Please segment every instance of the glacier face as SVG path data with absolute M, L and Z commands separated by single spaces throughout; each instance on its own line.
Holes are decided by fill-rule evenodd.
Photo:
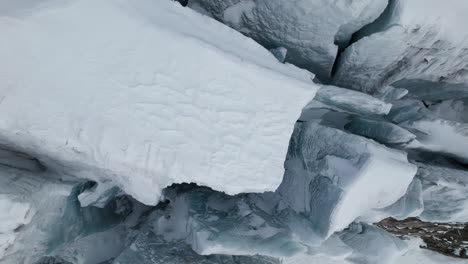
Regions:
M 467 247 L 442 255 L 420 248 L 425 245 L 415 237 L 402 240 L 373 224 L 391 216 L 396 221 L 412 217 L 445 223 L 468 222 L 467 167 L 468 162 L 466 31 L 463 27 L 468 6 L 460 0 L 442 4 L 434 0 L 348 1 L 301 0 L 292 2 L 275 0 L 179 0 L 188 9 L 168 0 L 36 1 L 0 1 L 0 31 L 9 40 L 0 44 L 0 248 L 0 263 L 69 264 L 185 263 L 272 264 L 330 263 L 337 264 L 364 264 L 465 263 Z

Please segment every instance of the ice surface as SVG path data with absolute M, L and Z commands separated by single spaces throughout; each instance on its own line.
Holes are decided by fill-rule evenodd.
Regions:
M 272 53 L 278 60 L 279 61 L 283 63 L 285 61 L 287 54 L 287 49 L 283 47 L 277 47 L 279 48 L 270 49 L 270 50 Z
M 442 119 L 454 121 L 462 123 L 468 123 L 468 100 L 446 100 L 448 101 L 443 101 L 439 103 L 429 106 L 429 109 L 434 116 Z
M 388 101 L 398 100 L 402 98 L 408 94 L 408 90 L 404 88 L 396 88 L 391 86 L 387 86 L 383 91 L 374 95 L 375 97 L 387 102 Z
M 114 198 L 118 195 L 123 193 L 116 187 L 112 185 L 104 183 L 100 183 L 84 191 L 78 195 L 78 199 L 82 207 L 93 206 L 103 208 Z
M 31 172 L 0 166 L 0 209 L 2 213 L 0 217 L 0 263 L 10 264 L 19 263 L 36 263 L 43 255 L 56 249 L 80 236 L 100 231 L 108 228 L 128 215 L 128 209 L 125 209 L 125 199 L 115 199 L 103 208 L 81 208 L 77 198 L 78 194 L 87 188 L 88 184 L 80 182 L 73 182 L 62 180 L 60 176 L 49 172 Z
M 321 86 L 314 99 L 305 108 L 305 110 L 312 108 L 328 108 L 333 110 L 365 115 L 387 115 L 392 107 L 392 105 L 369 95 L 359 92 L 334 86 Z
M 44 173 L 34 173 L 0 166 L 0 208 L 1 212 L 0 219 L 0 263 L 32 263 L 36 254 L 48 248 L 48 243 L 52 242 L 53 236 L 48 229 L 60 219 L 62 214 L 62 208 L 66 203 L 68 195 L 72 193 L 72 185 L 67 183 L 59 182 L 53 179 L 48 179 Z
M 167 241 L 150 230 L 145 230 L 138 235 L 137 239 L 114 260 L 111 264 L 126 264 L 130 263 L 149 264 L 190 264 L 194 263 L 201 264 L 217 264 L 221 263 L 226 264 L 236 264 L 240 263 L 245 264 L 280 264 L 279 260 L 258 256 L 237 256 L 217 255 L 203 256 L 196 253 L 186 244 L 182 241 Z
M 336 85 L 348 87 L 366 92 L 374 92 L 382 89 L 386 86 L 403 79 L 414 80 L 423 80 L 435 82 L 445 81 L 454 84 L 461 83 L 468 84 L 468 76 L 466 71 L 468 56 L 468 32 L 464 27 L 467 23 L 466 11 L 468 7 L 468 2 L 461 0 L 452 0 L 448 3 L 435 0 L 396 0 L 391 2 L 384 14 L 373 25 L 366 28 L 356 35 L 356 41 L 344 51 L 339 60 L 334 80 Z
M 279 63 L 270 52 L 251 40 L 220 23 L 170 1 L 85 0 L 74 3 L 69 2 L 57 3 L 51 8 L 30 8 L 27 12 L 3 14 L 0 18 L 0 30 L 7 41 L 0 44 L 0 60 L 5 63 L 0 69 L 0 92 L 3 98 L 0 108 L 0 137 L 5 145 L 15 147 L 38 158 L 53 170 L 115 185 L 146 204 L 157 204 L 161 189 L 175 182 L 194 182 L 233 194 L 241 192 L 260 192 L 277 189 L 283 174 L 283 163 L 294 122 L 298 118 L 302 108 L 313 97 L 316 87 L 310 80 L 312 74 L 289 65 Z M 8 2 L 1 5 L 15 5 Z
M 391 205 L 384 208 L 378 209 L 373 210 L 368 213 L 364 215 L 360 216 L 358 220 L 370 223 L 375 223 L 390 216 L 396 219 L 405 219 L 409 217 L 415 217 L 419 216 L 422 212 L 424 208 L 423 193 L 421 180 L 418 178 L 414 178 L 407 190 L 404 196 L 401 197 L 398 201 Z
M 387 144 L 400 144 L 407 143 L 416 138 L 416 136 L 410 132 L 392 123 L 383 121 L 378 121 L 360 118 L 355 118 L 349 123 L 344 127 L 352 133 L 370 138 L 382 143 Z
M 409 91 L 411 96 L 418 99 L 425 100 L 434 101 L 441 100 L 460 99 L 468 97 L 468 83 L 453 84 L 445 82 L 434 82 L 423 80 L 417 79 L 413 80 L 409 80 L 403 79 L 392 84 L 396 87 L 400 87 Z
M 285 47 L 288 51 L 287 61 L 299 66 L 310 70 L 325 80 L 330 77 L 339 46 L 345 46 L 349 41 L 353 33 L 374 20 L 382 13 L 388 1 L 384 0 L 340 0 L 331 2 L 327 0 L 301 0 L 292 2 L 280 0 L 232 0 L 228 1 L 210 0 L 190 0 L 190 2 L 202 7 L 217 19 L 236 29 L 257 41 L 268 48 Z
M 0 165 L 21 169 L 29 171 L 33 171 L 38 172 L 44 170 L 43 166 L 40 164 L 38 160 L 23 153 L 21 153 L 14 151 L 6 149 L 2 149 L 0 146 Z

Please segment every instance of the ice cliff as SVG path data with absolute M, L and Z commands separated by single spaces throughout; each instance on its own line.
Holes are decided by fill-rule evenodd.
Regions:
M 299 264 L 304 263 L 361 264 L 466 263 L 468 245 L 439 250 L 447 256 L 421 248 L 425 244 L 412 233 L 395 236 L 397 227 L 385 226 L 410 217 L 440 225 L 465 225 L 468 220 L 468 56 L 467 5 L 464 0 L 437 1 L 433 0 L 301 0 L 297 1 L 263 0 L 155 0 L 0 1 L 0 167 L 0 264 L 105 264 L 156 263 Z M 460 242 L 466 239 L 459 229 Z

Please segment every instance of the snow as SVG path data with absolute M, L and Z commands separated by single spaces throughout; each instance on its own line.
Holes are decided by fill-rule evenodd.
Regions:
M 440 119 L 436 119 L 432 120 L 428 119 L 419 119 L 421 120 L 409 121 L 400 125 L 408 129 L 412 129 L 418 132 L 417 141 L 411 142 L 413 143 L 407 146 L 410 148 L 420 149 L 433 152 L 438 152 L 455 158 L 463 162 L 468 163 L 468 123 L 461 123 Z
M 356 41 L 343 52 L 339 59 L 334 81 L 336 85 L 349 87 L 358 90 L 371 93 L 381 90 L 388 85 L 403 79 L 414 80 L 424 80 L 432 82 L 449 82 L 453 84 L 468 83 L 466 72 L 466 62 L 468 58 L 468 33 L 464 27 L 467 23 L 466 11 L 468 7 L 466 0 L 451 0 L 442 2 L 437 0 L 397 0 L 391 2 L 385 13 L 375 22 L 356 35 Z
M 264 49 L 252 40 L 219 23 L 170 1 L 84 0 L 77 2 L 49 2 L 54 8 L 44 8 L 48 5 L 29 6 L 28 12 L 4 12 L 0 19 L 0 30 L 7 41 L 0 44 L 0 60 L 5 63 L 0 69 L 0 92 L 4 97 L 0 106 L 0 136 L 2 144 L 25 152 L 38 158 L 48 169 L 115 185 L 145 204 L 156 204 L 159 200 L 161 189 L 175 182 L 195 182 L 230 194 L 275 190 L 282 180 L 283 164 L 293 126 L 304 105 L 311 100 L 317 88 L 310 80 L 314 75 L 290 65 L 279 63 L 269 51 Z M 1 2 L 10 7 L 15 4 Z
M 352 34 L 365 25 L 376 19 L 383 11 L 387 4 L 388 0 L 340 0 L 331 2 L 327 0 L 301 0 L 292 2 L 280 0 L 234 0 L 230 1 L 208 0 L 190 0 L 198 7 L 202 7 L 214 17 L 257 41 L 267 48 L 275 48 L 281 45 L 288 50 L 287 61 L 316 73 L 322 79 L 329 79 L 339 47 L 347 44 L 351 38 Z

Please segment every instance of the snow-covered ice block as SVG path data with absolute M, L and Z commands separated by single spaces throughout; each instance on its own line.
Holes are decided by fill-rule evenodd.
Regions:
M 401 197 L 398 201 L 391 205 L 387 207 L 379 209 L 375 209 L 371 211 L 367 214 L 359 217 L 358 220 L 359 221 L 370 223 L 375 223 L 380 221 L 390 216 L 391 217 L 401 220 L 410 217 L 415 217 L 420 215 L 424 208 L 422 185 L 421 180 L 415 177 L 409 186 L 404 196 Z
M 418 173 L 418 178 L 420 178 L 423 186 L 423 192 L 424 210 L 420 216 L 423 221 L 446 222 L 468 222 L 468 172 L 462 169 L 445 167 L 420 163 L 417 164 L 419 168 Z
M 389 122 L 372 120 L 360 118 L 354 118 L 351 122 L 345 125 L 346 130 L 352 133 L 376 140 L 377 141 L 386 144 L 402 144 L 407 143 L 416 138 L 414 134 L 399 126 Z
M 374 20 L 382 13 L 387 4 L 388 0 L 340 0 L 331 2 L 327 0 L 301 0 L 292 2 L 281 0 L 232 0 L 228 1 L 210 0 L 190 0 L 188 5 L 198 9 L 203 8 L 215 18 L 249 36 L 268 48 L 285 47 L 288 51 L 286 61 L 310 70 L 325 80 L 330 77 L 334 62 L 339 48 L 347 45 L 353 33 Z
M 384 115 L 388 114 L 392 107 L 392 104 L 388 103 L 364 93 L 334 86 L 321 86 L 314 99 L 305 107 L 305 111 L 309 108 L 327 108 L 338 111 L 342 111 L 362 115 Z
M 365 224 L 361 224 L 353 223 L 348 229 L 340 233 L 340 237 L 344 243 L 353 249 L 353 253 L 347 259 L 353 263 L 360 264 L 388 264 L 399 263 L 394 261 L 408 250 L 408 246 L 404 241 L 377 227 Z
M 408 163 L 406 153 L 388 148 L 373 141 L 365 138 L 344 132 L 338 129 L 322 126 L 312 122 L 301 122 L 296 124 L 296 128 L 291 140 L 290 147 L 285 165 L 286 171 L 283 181 L 278 190 L 283 200 L 296 211 L 307 215 L 312 223 L 317 234 L 325 238 L 329 236 L 334 232 L 345 228 L 355 219 L 373 209 L 384 208 L 396 202 L 406 191 L 416 173 L 416 166 Z
M 434 82 L 442 81 L 454 84 L 461 83 L 468 84 L 468 77 L 466 63 L 468 59 L 468 32 L 465 27 L 468 22 L 466 11 L 468 7 L 468 2 L 464 0 L 451 0 L 449 3 L 437 0 L 396 0 L 390 2 L 389 6 L 381 17 L 372 24 L 356 34 L 356 41 L 343 52 L 338 61 L 334 81 L 336 85 L 343 86 L 370 93 L 380 90 L 394 82 L 404 79 L 413 80 L 424 80 Z
M 170 1 L 85 0 L 77 2 L 51 2 L 52 8 L 31 4 L 27 10 L 20 10 L 20 3 L 1 2 L 0 7 L 8 6 L 0 15 L 0 28 L 3 40 L 0 45 L 0 137 L 3 144 L 14 147 L 37 158 L 51 169 L 100 182 L 110 182 L 145 204 L 157 204 L 161 189 L 175 182 L 195 182 L 230 194 L 275 190 L 282 180 L 283 164 L 293 126 L 305 104 L 311 100 L 317 87 L 310 81 L 313 74 L 290 65 L 279 63 L 270 52 L 252 40 L 216 21 Z

